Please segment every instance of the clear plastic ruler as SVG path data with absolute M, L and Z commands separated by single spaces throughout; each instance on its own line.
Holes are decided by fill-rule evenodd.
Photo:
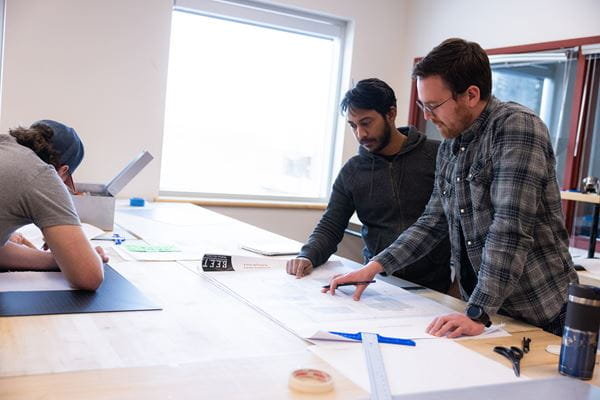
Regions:
M 371 392 L 371 400 L 391 400 L 392 397 L 383 359 L 380 349 L 377 335 L 373 333 L 369 333 L 361 332 L 362 344 L 366 360 L 369 377 Z

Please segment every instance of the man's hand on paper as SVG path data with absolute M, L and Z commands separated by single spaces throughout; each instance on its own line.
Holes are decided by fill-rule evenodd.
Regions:
M 288 274 L 295 275 L 297 279 L 305 276 L 310 274 L 313 270 L 313 266 L 312 262 L 308 259 L 303 257 L 298 257 L 293 259 L 288 260 L 286 264 L 286 270 Z
M 35 246 L 22 234 L 18 232 L 16 232 L 10 235 L 9 239 L 10 241 L 20 245 L 26 246 L 31 248 L 35 248 Z
M 331 288 L 327 289 L 322 289 L 323 294 L 328 292 L 334 295 L 336 287 L 340 284 L 351 282 L 365 282 L 373 280 L 373 279 L 377 273 L 383 272 L 383 267 L 379 262 L 373 261 L 367 264 L 362 268 L 346 274 L 332 276 L 329 284 Z M 356 289 L 353 298 L 357 302 L 368 285 L 369 284 L 356 285 Z
M 463 335 L 468 336 L 475 336 L 484 332 L 485 326 L 481 323 L 472 320 L 464 314 L 458 313 L 454 313 L 437 317 L 433 320 L 427 328 L 426 332 L 435 336 L 442 336 L 447 335 L 448 338 L 456 338 Z

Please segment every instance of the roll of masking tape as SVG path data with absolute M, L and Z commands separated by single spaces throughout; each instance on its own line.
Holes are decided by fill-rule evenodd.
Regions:
M 289 387 L 300 392 L 311 393 L 324 393 L 333 390 L 333 379 L 328 373 L 315 369 L 299 369 L 292 372 L 289 379 Z

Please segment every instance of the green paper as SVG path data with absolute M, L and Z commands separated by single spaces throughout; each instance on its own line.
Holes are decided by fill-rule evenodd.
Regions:
M 129 251 L 134 252 L 175 252 L 179 251 L 176 246 L 172 245 L 150 245 L 128 244 L 123 244 L 122 247 Z

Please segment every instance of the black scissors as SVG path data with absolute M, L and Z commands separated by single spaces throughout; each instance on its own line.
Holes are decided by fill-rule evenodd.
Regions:
M 520 375 L 520 362 L 524 354 L 522 349 L 513 345 L 509 348 L 502 346 L 494 346 L 494 351 L 504 356 L 510 360 L 513 366 L 514 373 L 518 378 Z

